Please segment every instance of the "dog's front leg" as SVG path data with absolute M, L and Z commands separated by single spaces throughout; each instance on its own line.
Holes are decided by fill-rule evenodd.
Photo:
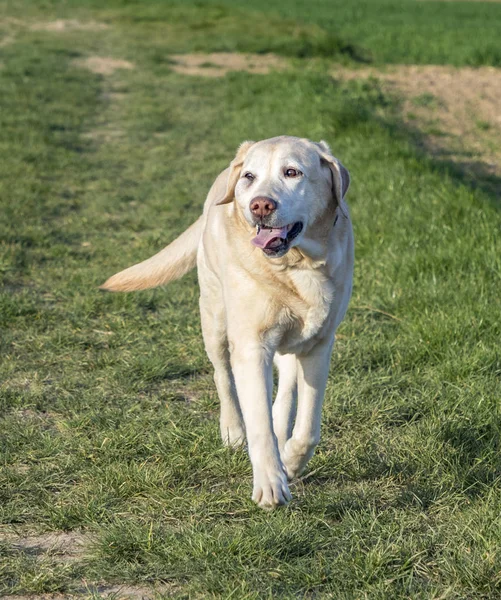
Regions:
M 241 409 L 245 424 L 249 453 L 253 469 L 253 492 L 252 499 L 263 508 L 273 508 L 278 505 L 287 503 L 291 498 L 286 476 L 279 454 L 275 435 L 273 431 L 271 402 L 272 390 L 272 353 L 266 350 L 258 340 L 248 340 L 240 338 L 231 342 L 231 363 Z
M 296 420 L 292 435 L 286 443 L 282 457 L 289 479 L 301 474 L 319 442 L 320 438 L 321 414 L 323 401 L 328 375 L 332 350 L 335 337 L 317 344 L 307 355 L 298 356 L 298 403 Z

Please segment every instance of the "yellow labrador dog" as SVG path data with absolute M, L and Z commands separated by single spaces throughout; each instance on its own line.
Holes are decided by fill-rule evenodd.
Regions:
M 322 406 L 336 330 L 346 312 L 351 293 L 354 253 L 352 226 L 344 199 L 350 180 L 348 172 L 332 154 L 328 145 L 294 137 L 282 136 L 257 142 L 243 142 L 229 167 L 218 176 L 209 192 L 202 216 L 172 243 L 156 255 L 111 277 L 102 287 L 112 291 L 130 291 L 154 287 L 181 277 L 197 264 L 200 287 L 200 310 L 205 347 L 215 370 L 215 380 L 221 404 L 220 428 L 224 444 L 235 446 L 246 441 L 253 468 L 253 500 L 265 509 L 286 503 L 292 498 L 286 481 L 302 473 L 319 440 Z M 272 407 L 273 361 L 279 370 L 278 392 Z

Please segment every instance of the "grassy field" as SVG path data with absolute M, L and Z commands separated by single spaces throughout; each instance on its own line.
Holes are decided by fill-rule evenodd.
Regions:
M 447 62 L 458 64 L 500 64 L 494 24 L 501 7 L 494 3 L 389 2 L 311 2 L 305 24 L 303 2 L 290 2 L 287 10 L 277 2 L 255 2 L 250 16 L 239 1 L 213 3 L 39 2 L 0 2 L 0 438 L 0 594 L 59 594 L 84 597 L 125 596 L 248 598 L 495 599 L 501 595 L 500 302 L 501 255 L 499 197 L 468 186 L 460 174 L 424 155 L 400 121 L 398 100 L 383 93 L 376 82 L 339 82 L 328 75 L 328 61 Z M 164 289 L 125 295 L 102 294 L 96 288 L 113 272 L 147 257 L 173 239 L 197 217 L 213 178 L 227 165 L 241 140 L 265 138 L 284 133 L 328 140 L 353 177 L 348 199 L 355 226 L 357 263 L 354 296 L 335 349 L 325 404 L 322 441 L 305 478 L 292 484 L 293 502 L 285 509 L 266 514 L 251 503 L 251 469 L 245 453 L 222 449 L 218 435 L 218 402 L 201 340 L 195 272 Z M 218 50 L 273 51 L 293 58 L 287 72 L 262 75 L 231 73 L 222 78 L 189 77 L 172 72 L 169 53 Z M 64 553 L 46 542 L 61 531 L 85 541 L 83 548 Z M 104 58 L 100 74 L 90 70 L 92 56 Z M 481 26 L 483 35 L 467 34 Z
M 501 5 L 494 2 L 461 1 L 457 2 L 429 0 L 359 0 L 352 2 L 344 0 L 291 0 L 282 3 L 265 0 L 254 0 L 252 4 L 254 9 L 258 8 L 270 15 L 280 14 L 284 18 L 295 18 L 300 21 L 319 25 L 330 34 L 338 37 L 358 49 L 356 57 L 365 62 L 419 64 L 490 65 L 501 66 L 501 45 L 499 41 L 499 23 L 501 19 Z M 220 4 L 243 7 L 249 4 L 246 0 L 209 0 L 209 4 Z

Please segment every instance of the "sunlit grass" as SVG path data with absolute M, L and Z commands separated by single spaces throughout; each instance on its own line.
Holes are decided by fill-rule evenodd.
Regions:
M 328 77 L 320 66 L 305 72 L 299 63 L 286 73 L 257 76 L 237 72 L 220 79 L 189 78 L 171 72 L 167 58 L 175 42 L 157 33 L 153 8 L 113 4 L 104 11 L 83 6 L 80 17 L 106 21 L 110 29 L 59 34 L 21 29 L 15 43 L 3 47 L 0 74 L 0 276 L 2 462 L 0 477 L 0 515 L 10 530 L 88 530 L 94 537 L 87 556 L 68 566 L 43 556 L 26 556 L 5 543 L 0 552 L 1 591 L 49 592 L 79 590 L 85 582 L 167 582 L 178 597 L 245 597 L 496 598 L 499 593 L 500 500 L 499 337 L 500 218 L 495 198 L 466 187 L 450 172 L 422 156 L 398 126 L 394 102 L 372 84 L 343 84 Z M 197 217 L 213 179 L 228 163 L 241 140 L 270 137 L 282 133 L 328 140 L 351 173 L 353 183 L 348 198 L 354 220 L 357 258 L 354 297 L 336 347 L 325 402 L 322 441 L 306 479 L 292 484 L 294 499 L 289 507 L 269 515 L 250 503 L 251 471 L 246 454 L 222 449 L 218 436 L 218 403 L 200 333 L 196 274 L 163 289 L 128 295 L 105 295 L 96 288 L 111 273 L 151 255 L 179 234 Z M 72 62 L 92 54 L 132 60 L 136 68 L 104 76 L 91 73 Z M 68 15 L 68 6 L 42 12 L 45 20 Z M 40 12 L 26 2 L 26 18 L 40 19 Z M 193 39 L 181 28 L 176 43 L 186 35 L 184 50 L 191 48 Z

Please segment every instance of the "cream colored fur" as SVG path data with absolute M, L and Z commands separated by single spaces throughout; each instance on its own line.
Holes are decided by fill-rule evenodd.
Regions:
M 228 169 L 219 175 L 208 194 L 203 214 L 190 228 L 157 255 L 111 277 L 102 287 L 112 291 L 129 291 L 162 285 L 185 274 L 197 261 L 200 286 L 200 309 L 205 346 L 215 372 L 215 381 L 221 404 L 220 430 L 224 443 L 234 446 L 247 442 L 254 475 L 253 500 L 266 509 L 288 502 L 291 497 L 287 481 L 303 471 L 320 438 L 321 409 L 336 330 L 346 311 L 351 293 L 353 265 L 353 236 L 349 212 L 344 199 L 349 183 L 349 173 L 333 155 L 325 142 L 315 143 L 305 139 L 283 136 L 259 142 L 244 142 Z M 259 195 L 273 198 L 278 206 L 265 223 L 272 228 L 302 222 L 303 228 L 283 256 L 270 257 L 250 242 L 256 234 L 256 218 L 250 209 L 251 200 Z M 272 406 L 272 361 L 279 369 L 278 393 Z M 285 174 L 292 168 L 301 175 L 290 177 Z
M 196 260 L 197 250 L 203 227 L 203 218 L 201 217 L 195 222 L 188 229 L 169 245 L 151 258 L 130 267 L 109 278 L 100 288 L 107 290 L 124 292 L 141 290 L 159 286 L 180 278 L 196 266 Z

